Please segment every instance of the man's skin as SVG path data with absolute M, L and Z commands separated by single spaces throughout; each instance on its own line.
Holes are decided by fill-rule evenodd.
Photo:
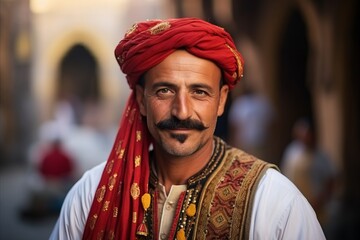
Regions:
M 165 186 L 166 192 L 169 192 L 172 185 L 185 184 L 190 177 L 201 170 L 208 163 L 213 151 L 213 136 L 216 125 L 217 117 L 223 114 L 225 104 L 229 89 L 227 85 L 220 86 L 221 76 L 221 70 L 211 61 L 199 58 L 183 50 L 177 50 L 145 74 L 144 86 L 136 85 L 136 97 L 140 107 L 140 112 L 146 119 L 148 128 L 154 140 L 155 164 L 159 181 Z

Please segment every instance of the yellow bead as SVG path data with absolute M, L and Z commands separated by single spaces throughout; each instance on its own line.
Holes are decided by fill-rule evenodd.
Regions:
M 181 228 L 177 233 L 176 235 L 176 239 L 179 240 L 186 240 L 185 233 L 184 229 Z
M 196 205 L 193 203 L 191 203 L 186 210 L 186 212 L 187 216 L 191 217 L 195 215 L 196 211 Z
M 141 200 L 143 207 L 145 211 L 149 208 L 151 201 L 151 197 L 149 193 L 145 193 L 141 198 Z

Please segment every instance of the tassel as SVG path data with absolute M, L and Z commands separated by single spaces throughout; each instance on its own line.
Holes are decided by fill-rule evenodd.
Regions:
M 144 221 L 138 226 L 136 234 L 140 236 L 148 236 L 148 229 L 146 225 L 145 221 Z
M 146 213 L 150 205 L 151 201 L 151 195 L 149 193 L 145 193 L 141 198 L 142 205 L 145 211 L 142 223 L 138 226 L 136 234 L 139 236 L 148 236 L 148 229 L 146 223 Z

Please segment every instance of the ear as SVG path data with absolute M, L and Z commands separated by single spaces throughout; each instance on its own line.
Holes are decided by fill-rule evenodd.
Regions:
M 228 96 L 229 90 L 229 86 L 226 84 L 225 84 L 221 87 L 220 92 L 220 97 L 218 109 L 217 114 L 218 117 L 222 115 L 224 112 L 225 107 L 227 98 Z
M 144 88 L 142 86 L 138 85 L 135 86 L 135 91 L 136 99 L 140 109 L 140 112 L 142 116 L 146 116 L 146 111 L 144 95 Z

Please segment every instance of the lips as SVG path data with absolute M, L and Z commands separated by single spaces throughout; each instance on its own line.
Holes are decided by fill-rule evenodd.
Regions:
M 176 129 L 164 129 L 166 130 L 173 133 L 180 134 L 185 134 L 190 132 L 191 131 L 196 130 L 196 129 L 180 128 Z

